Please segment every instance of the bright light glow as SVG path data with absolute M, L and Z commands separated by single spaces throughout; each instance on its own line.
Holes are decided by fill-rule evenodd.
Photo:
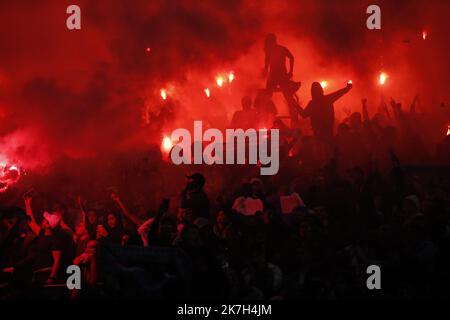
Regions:
M 216 82 L 219 87 L 222 87 L 224 82 L 224 80 L 222 76 L 218 76 L 216 79 Z
M 428 33 L 425 31 L 423 31 L 422 34 L 422 39 L 425 40 L 427 39 Z
M 232 70 L 228 75 L 228 80 L 230 84 L 235 78 L 234 72 Z
M 150 53 L 151 52 L 151 48 L 149 47 L 147 47 L 146 50 L 147 53 Z
M 447 130 L 447 134 L 445 135 L 450 136 L 450 125 L 449 125 Z
M 384 85 L 388 77 L 388 75 L 386 73 L 382 72 L 379 76 L 379 83 L 380 85 Z
M 161 89 L 160 92 L 161 98 L 164 100 L 168 99 L 167 98 L 167 93 L 165 89 Z
M 169 152 L 172 149 L 173 145 L 173 144 L 170 138 L 168 137 L 164 137 L 162 141 L 162 147 L 165 152 Z
M 353 84 L 352 80 L 350 80 L 349 79 L 348 84 Z
M 209 88 L 205 88 L 204 91 L 207 97 L 209 98 L 210 96 L 210 89 Z
M 321 81 L 320 84 L 323 89 L 324 89 L 328 86 L 328 82 L 324 80 L 325 81 Z
M 294 153 L 292 149 L 290 149 L 288 155 L 288 157 L 292 157 L 290 158 L 294 157 Z
M 21 176 L 21 173 L 19 168 L 15 165 L 8 164 L 8 160 L 4 161 L 6 160 L 0 162 L 0 193 L 5 192 L 11 186 L 18 182 Z

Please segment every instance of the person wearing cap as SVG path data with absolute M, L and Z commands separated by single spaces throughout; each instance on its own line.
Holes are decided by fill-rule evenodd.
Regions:
M 187 181 L 186 186 L 182 193 L 181 207 L 183 210 L 190 211 L 193 216 L 193 221 L 195 218 L 202 217 L 210 220 L 210 203 L 208 197 L 203 188 L 205 184 L 205 180 L 204 176 L 200 173 L 194 173 L 193 175 L 187 176 Z

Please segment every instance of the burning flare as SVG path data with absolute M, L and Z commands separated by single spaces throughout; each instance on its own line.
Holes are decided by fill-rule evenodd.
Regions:
M 426 40 L 428 35 L 427 31 L 423 31 L 422 34 L 422 39 L 425 40 Z
M 228 75 L 228 80 L 230 84 L 233 80 L 234 80 L 235 76 L 233 71 L 231 71 Z
M 379 83 L 380 85 L 384 85 L 388 77 L 388 75 L 386 73 L 382 72 L 379 76 Z
M 446 135 L 449 136 L 450 136 L 450 125 L 448 125 L 447 131 Z
M 173 144 L 170 138 L 168 137 L 164 137 L 162 141 L 162 149 L 166 152 L 170 152 L 171 148 L 172 150 Z
M 19 167 L 14 165 L 9 164 L 5 161 L 1 162 L 0 163 L 0 193 L 5 191 L 11 186 L 18 182 L 21 176 L 21 173 Z
M 167 91 L 165 89 L 161 89 L 160 92 L 161 98 L 164 100 L 168 99 L 167 98 Z
M 320 84 L 323 89 L 324 89 L 328 86 L 328 82 L 324 80 L 325 81 L 321 81 Z
M 224 78 L 222 76 L 218 76 L 216 79 L 216 82 L 219 87 L 222 87 L 224 82 Z
M 210 89 L 209 88 L 205 88 L 204 90 L 205 94 L 209 99 L 210 96 Z

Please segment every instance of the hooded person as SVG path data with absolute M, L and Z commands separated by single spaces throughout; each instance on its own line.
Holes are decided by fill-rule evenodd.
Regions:
M 352 84 L 348 83 L 346 87 L 330 94 L 325 95 L 322 87 L 319 82 L 313 82 L 311 88 L 311 99 L 305 109 L 298 106 L 298 111 L 303 118 L 310 118 L 312 130 L 313 130 L 314 136 L 323 142 L 328 143 L 332 142 L 333 135 L 335 116 L 334 103 L 340 98 L 352 89 Z

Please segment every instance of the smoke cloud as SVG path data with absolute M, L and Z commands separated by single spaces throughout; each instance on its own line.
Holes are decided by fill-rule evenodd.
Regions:
M 258 1 L 242 0 L 220 1 L 105 1 L 30 1 L 4 1 L 0 2 L 0 119 L 0 153 L 29 167 L 50 164 L 59 157 L 89 157 L 116 151 L 145 148 L 148 143 L 158 142 L 161 136 L 149 137 L 142 112 L 159 112 L 161 105 L 160 88 L 168 88 L 170 97 L 176 100 L 176 125 L 186 124 L 188 119 L 206 116 L 216 119 L 224 127 L 244 94 L 254 95 L 256 89 L 264 86 L 264 80 L 260 75 L 263 64 L 262 46 L 264 35 L 269 32 L 277 33 L 280 43 L 288 47 L 296 57 L 295 78 L 303 83 L 300 93 L 301 101 L 309 100 L 309 86 L 313 81 L 328 80 L 331 90 L 340 88 L 351 78 L 355 87 L 353 94 L 343 99 L 341 111 L 347 108 L 356 110 L 363 94 L 373 100 L 373 109 L 380 95 L 400 97 L 406 101 L 419 92 L 430 101 L 442 101 L 449 98 L 446 94 L 449 75 L 445 72 L 450 66 L 448 37 L 450 26 L 448 20 L 449 4 L 442 1 L 378 1 L 382 11 L 382 31 L 366 30 L 366 11 L 369 1 Z M 82 30 L 70 31 L 65 28 L 66 9 L 69 4 L 78 4 L 82 11 Z M 216 74 L 235 71 L 236 79 L 232 87 L 221 92 L 215 83 Z M 391 83 L 382 93 L 376 85 L 376 76 L 382 69 L 389 74 Z M 280 113 L 287 113 L 282 99 L 276 98 Z M 214 98 L 206 100 L 203 89 L 209 87 Z M 421 34 L 423 30 L 429 31 L 429 39 L 423 41 Z

